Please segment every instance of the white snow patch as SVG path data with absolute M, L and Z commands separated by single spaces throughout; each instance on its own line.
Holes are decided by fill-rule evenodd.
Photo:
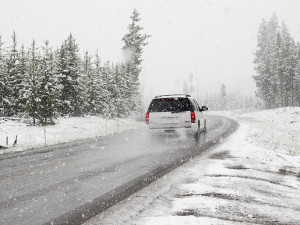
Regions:
M 246 140 L 252 144 L 272 150 L 275 152 L 291 155 L 296 155 L 300 156 L 300 107 L 284 107 L 286 108 L 281 108 L 261 111 L 248 113 L 242 113 L 238 111 L 232 112 L 220 111 L 210 112 L 209 115 L 220 115 L 232 118 L 237 120 L 241 123 L 242 122 L 249 124 L 249 131 L 248 129 Z
M 86 117 L 82 117 L 60 118 L 57 120 L 55 125 L 43 127 L 44 126 L 29 126 L 26 124 L 21 122 L 9 120 L 0 120 L 0 146 L 6 146 L 6 137 L 8 137 L 8 149 L 0 149 L 0 154 L 11 152 L 22 151 L 28 149 L 52 145 L 55 144 L 70 142 L 76 140 L 81 140 L 83 139 L 109 135 L 126 131 L 132 129 L 136 129 L 146 125 L 143 124 L 145 123 L 137 122 L 131 119 L 113 119 L 107 120 L 103 118 L 94 116 L 90 116 Z M 12 147 L 15 140 L 17 135 L 17 143 L 16 147 Z

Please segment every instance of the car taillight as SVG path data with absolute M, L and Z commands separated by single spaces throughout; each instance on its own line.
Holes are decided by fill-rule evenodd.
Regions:
M 191 111 L 191 123 L 195 123 L 195 112 L 193 111 Z
M 146 124 L 149 124 L 149 112 L 147 112 L 146 115 L 145 120 Z

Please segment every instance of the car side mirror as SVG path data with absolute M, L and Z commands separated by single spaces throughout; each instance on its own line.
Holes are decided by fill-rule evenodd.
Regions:
M 201 111 L 207 111 L 208 109 L 208 107 L 204 106 L 202 106 Z

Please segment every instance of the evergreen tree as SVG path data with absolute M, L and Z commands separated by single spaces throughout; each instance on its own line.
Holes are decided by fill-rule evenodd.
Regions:
M 7 67 L 5 59 L 5 53 L 3 48 L 3 44 L 1 40 L 1 34 L 0 36 L 0 116 L 4 116 L 6 115 L 5 110 L 5 98 L 7 91 Z
M 92 57 L 89 55 L 87 51 L 86 51 L 84 56 L 83 65 L 83 80 L 85 80 L 85 99 L 86 97 L 85 106 L 85 111 L 90 114 L 95 115 L 97 115 L 99 112 L 98 97 L 99 99 L 99 90 L 98 85 L 99 87 L 100 83 L 95 70 L 94 69 L 91 61 Z
M 258 47 L 256 52 L 254 61 L 257 74 L 254 78 L 258 90 L 258 94 L 264 102 L 266 107 L 269 108 L 297 105 L 297 74 L 298 56 L 296 44 L 290 35 L 284 22 L 280 28 L 275 13 L 267 24 L 267 22 L 263 21 L 259 29 L 258 42 Z
M 268 87 L 268 96 L 267 94 L 268 104 L 271 109 L 272 108 L 276 107 L 276 101 L 278 94 L 278 88 L 277 90 L 278 84 L 276 74 L 278 65 L 276 55 L 276 45 L 279 29 L 278 19 L 276 15 L 275 16 L 275 12 L 268 23 L 267 30 L 268 40 L 267 42 L 268 46 L 267 50 L 268 52 L 267 59 L 267 63 L 268 71 L 266 81 L 267 79 Z
M 49 46 L 49 42 L 45 40 L 45 45 L 43 48 L 43 55 L 40 64 L 40 69 L 39 80 L 40 80 L 38 88 L 38 95 L 41 100 L 38 105 L 38 115 L 40 120 L 43 125 L 54 124 L 53 117 L 55 119 L 58 105 L 59 88 L 58 90 L 58 82 L 54 60 L 53 53 Z
M 114 103 L 116 110 L 115 114 L 117 117 L 121 117 L 125 115 L 126 113 L 126 109 L 125 104 L 126 106 L 125 96 L 125 92 L 124 88 L 126 88 L 126 83 L 122 71 L 123 73 L 121 65 L 117 64 L 116 64 L 113 71 L 114 75 L 114 91 L 113 95 Z
M 61 47 L 59 57 L 58 63 L 59 81 L 62 88 L 62 92 L 60 98 L 61 103 L 60 104 L 60 112 L 64 115 L 79 116 L 83 115 L 84 96 L 82 96 L 83 90 L 83 82 L 81 78 L 80 69 L 80 65 L 81 61 L 78 53 L 79 51 L 78 47 L 71 33 Z
M 257 93 L 259 97 L 261 97 L 266 103 L 267 101 L 267 91 L 268 91 L 266 79 L 267 79 L 268 72 L 267 63 L 267 23 L 264 19 L 259 27 L 258 34 L 258 40 L 257 49 L 255 53 L 255 58 L 254 62 L 256 71 L 257 71 L 258 75 L 254 76 L 253 77 L 256 83 L 256 84 L 258 91 Z
M 275 76 L 277 69 L 276 48 L 276 44 L 278 36 L 279 27 L 276 15 L 274 13 L 272 17 L 268 24 L 264 19 L 259 29 L 258 42 L 258 48 L 255 54 L 256 58 L 254 62 L 257 66 L 255 68 L 259 75 L 253 77 L 255 78 L 256 84 L 258 88 L 258 92 L 261 98 L 264 99 L 267 108 L 273 108 L 275 105 L 275 101 L 277 93 L 277 81 Z
M 300 45 L 298 42 L 296 48 L 297 54 L 295 70 L 294 85 L 294 90 L 295 102 L 295 106 L 300 106 Z
M 129 80 L 130 75 L 131 74 L 127 73 L 127 69 L 125 64 L 121 64 L 120 67 L 120 74 L 118 79 L 119 81 L 119 87 L 120 89 L 122 106 L 120 106 L 120 114 L 125 117 L 130 115 L 130 106 L 126 103 L 129 102 L 130 102 L 129 96 L 131 96 L 130 93 L 130 88 L 132 84 L 130 82 L 130 78 Z
M 111 99 L 110 88 L 110 80 L 109 78 L 111 74 L 110 63 L 108 60 L 103 66 L 102 68 L 101 66 L 99 71 L 98 69 L 98 74 L 100 75 L 101 85 L 101 94 L 100 101 L 102 102 L 101 113 L 105 118 L 109 118 L 110 116 Z
M 67 91 L 67 86 L 69 86 L 69 80 L 67 76 L 66 77 L 67 68 L 66 57 L 64 45 L 62 44 L 60 48 L 55 51 L 55 62 L 57 70 L 56 72 L 57 74 L 59 84 L 58 86 L 61 92 L 60 91 L 59 99 L 58 112 L 62 115 L 66 115 L 69 113 L 70 109 L 70 105 L 68 100 Z
M 128 79 L 127 83 L 131 85 L 128 87 L 130 90 L 130 96 L 129 100 L 132 100 L 128 103 L 131 110 L 138 110 L 141 104 L 141 101 L 139 91 L 139 76 L 142 68 L 141 64 L 143 60 L 142 58 L 143 48 L 149 43 L 145 40 L 150 37 L 150 35 L 141 33 L 143 29 L 138 23 L 140 20 L 138 11 L 135 8 L 130 18 L 132 22 L 128 26 L 128 32 L 122 39 L 124 42 L 123 50 L 125 58 L 126 68 L 127 66 L 127 72 L 130 76 L 126 78 Z
M 100 114 L 105 115 L 108 110 L 108 102 L 109 92 L 108 94 L 106 79 L 105 68 L 101 66 L 101 61 L 97 51 L 95 58 L 95 62 L 94 60 L 95 69 L 94 69 L 96 84 L 97 92 L 98 94 L 96 102 L 97 108 L 97 114 Z
M 138 11 L 134 10 L 131 17 L 131 22 L 128 27 L 128 33 L 123 37 L 124 45 L 123 49 L 126 61 L 124 64 L 115 64 L 108 62 L 102 66 L 99 55 L 97 53 L 93 62 L 90 55 L 86 53 L 82 62 L 79 53 L 79 49 L 71 33 L 63 43 L 60 48 L 53 52 L 47 41 L 43 47 L 41 52 L 39 52 L 34 40 L 27 52 L 22 44 L 20 51 L 17 50 L 17 43 L 15 31 L 12 36 L 12 46 L 5 51 L 0 38 L 0 116 L 11 116 L 15 115 L 31 117 L 34 125 L 39 121 L 45 125 L 53 122 L 53 118 L 60 113 L 60 115 L 77 116 L 88 114 L 96 115 L 101 114 L 108 118 L 128 116 L 131 111 L 139 111 L 141 107 L 141 101 L 139 91 L 139 79 L 141 68 L 143 48 L 147 45 L 146 39 L 151 36 L 142 33 L 143 28 L 138 23 L 140 20 Z
M 12 39 L 12 46 L 11 46 L 7 56 L 7 76 L 5 80 L 5 86 L 3 99 L 3 103 L 5 111 L 6 116 L 9 116 L 16 115 L 18 106 L 17 103 L 18 97 L 18 87 L 21 81 L 17 75 L 18 54 L 17 47 L 17 43 L 16 36 L 15 32 L 13 32 Z
M 284 92 L 283 83 L 283 71 L 284 67 L 283 64 L 282 45 L 282 38 L 280 32 L 278 32 L 277 35 L 275 50 L 276 64 L 277 67 L 275 77 L 276 75 L 276 87 L 277 95 L 275 100 L 275 104 L 278 105 L 283 106 L 283 96 Z
M 293 105 L 293 91 L 294 81 L 295 71 L 297 56 L 296 47 L 294 42 L 291 37 L 285 24 L 283 24 L 281 29 L 282 43 L 282 49 L 283 69 L 282 74 L 283 78 L 281 82 L 284 90 L 283 101 L 283 106 L 286 106 Z
M 114 75 L 114 65 L 108 61 L 107 61 L 104 67 L 103 74 L 104 72 L 104 80 L 106 85 L 105 89 L 106 88 L 108 95 L 106 100 L 107 106 L 106 110 L 105 108 L 104 116 L 107 118 L 114 118 L 116 115 L 116 107 L 114 98 L 115 94 L 115 88 L 116 90 Z
M 25 114 L 26 116 L 26 104 L 27 100 L 26 95 L 29 89 L 29 72 L 27 67 L 28 65 L 28 60 L 29 56 L 25 49 L 24 45 L 22 45 L 18 56 L 20 57 L 18 59 L 19 63 L 17 69 L 18 76 L 21 80 L 19 87 L 19 94 L 18 105 L 19 113 L 21 114 Z
M 28 89 L 25 96 L 26 98 L 26 108 L 28 113 L 31 118 L 32 116 L 33 124 L 34 125 L 36 125 L 36 119 L 38 119 L 39 115 L 38 110 L 38 106 L 41 101 L 42 100 L 38 97 L 39 77 L 40 70 L 39 66 L 39 62 L 40 58 L 37 54 L 37 50 L 35 45 L 35 41 L 33 39 L 31 47 L 29 51 L 29 56 L 27 69 L 29 78 Z

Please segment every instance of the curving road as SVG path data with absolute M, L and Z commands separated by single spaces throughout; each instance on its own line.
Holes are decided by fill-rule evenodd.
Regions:
M 143 187 L 172 169 L 186 162 L 189 158 L 199 154 L 218 142 L 222 138 L 233 132 L 238 127 L 237 123 L 227 118 L 209 116 L 207 120 L 207 132 L 196 137 L 182 133 L 165 133 L 160 131 L 150 132 L 145 128 L 107 137 L 92 139 L 54 146 L 24 153 L 0 156 L 0 224 L 80 224 Z

